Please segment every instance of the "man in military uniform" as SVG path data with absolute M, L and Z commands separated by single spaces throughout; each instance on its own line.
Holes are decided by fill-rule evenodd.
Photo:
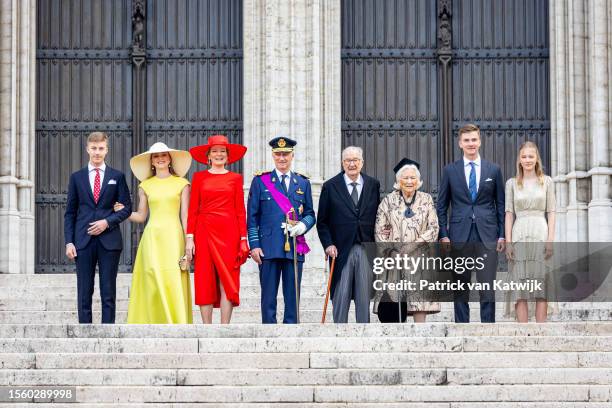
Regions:
M 279 282 L 282 276 L 283 295 L 285 306 L 283 323 L 299 323 L 299 292 L 304 256 L 309 250 L 303 235 L 314 226 L 316 221 L 313 206 L 310 183 L 307 177 L 290 170 L 294 155 L 293 150 L 297 142 L 285 137 L 276 137 L 270 141 L 275 168 L 271 171 L 256 173 L 251 183 L 247 208 L 247 218 L 248 238 L 253 260 L 259 265 L 261 293 L 262 323 L 276 323 L 277 299 Z M 294 267 L 297 266 L 297 275 Z

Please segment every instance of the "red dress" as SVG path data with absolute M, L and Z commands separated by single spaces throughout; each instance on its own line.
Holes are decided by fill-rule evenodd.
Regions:
M 246 219 L 243 192 L 243 180 L 240 174 L 230 172 L 223 174 L 214 174 L 207 171 L 201 171 L 194 174 L 192 181 L 192 186 L 189 209 L 187 233 L 194 234 L 195 252 L 195 269 L 194 273 L 195 301 L 196 305 L 206 305 L 213 304 L 215 308 L 220 306 L 220 288 L 218 281 L 222 283 L 227 298 L 235 306 L 239 305 L 239 290 L 240 266 L 237 261 L 241 237 L 246 237 Z

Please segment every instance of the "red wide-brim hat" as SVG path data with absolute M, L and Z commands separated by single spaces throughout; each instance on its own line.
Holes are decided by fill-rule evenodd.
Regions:
M 223 135 L 213 135 L 208 138 L 207 144 L 194 147 L 189 150 L 193 159 L 204 164 L 208 164 L 208 151 L 214 146 L 225 146 L 229 152 L 227 165 L 233 163 L 241 159 L 245 154 L 247 150 L 247 147 L 242 145 L 229 143 L 228 138 Z

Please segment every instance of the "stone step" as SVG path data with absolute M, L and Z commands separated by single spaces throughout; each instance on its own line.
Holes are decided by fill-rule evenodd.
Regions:
M 526 348 L 529 344 L 549 346 L 547 337 L 562 337 L 574 345 L 576 339 L 582 339 L 587 343 L 591 337 L 612 337 L 612 321 L 607 322 L 552 322 L 545 324 L 530 323 L 522 324 L 503 322 L 492 324 L 472 323 L 468 324 L 438 323 L 433 322 L 420 324 L 409 323 L 403 324 L 328 324 L 272 325 L 253 324 L 207 325 L 198 324 L 188 325 L 138 325 L 116 324 L 112 325 L 90 324 L 0 324 L 0 338 L 137 338 L 193 338 L 246 339 L 269 338 L 318 338 L 325 342 L 329 338 L 364 338 L 405 337 L 409 338 L 454 337 L 470 337 L 470 343 L 475 347 L 485 347 L 480 345 L 490 341 L 510 341 L 514 338 L 524 342 Z
M 501 367 L 510 368 L 516 367 L 527 368 L 555 367 L 559 368 L 584 367 L 594 368 L 601 367 L 609 367 L 612 360 L 612 353 L 590 352 L 540 352 L 495 352 L 494 354 L 485 352 L 457 353 L 409 353 L 311 353 L 310 358 L 311 367 L 324 368 L 372 368 L 438 367 L 439 366 L 465 368 L 497 368 Z M 601 358 L 600 362 L 593 364 L 595 358 Z
M 105 325 L 51 324 L 0 324 L 0 386 L 75 386 L 77 398 L 85 406 L 163 404 L 179 407 L 213 406 L 264 407 L 442 407 L 446 408 L 491 407 L 609 407 L 612 400 L 612 322 L 574 322 L 539 324 L 461 324 L 439 323 L 411 324 L 332 324 L 272 325 L 250 324 L 214 325 Z
M 54 386 L 93 386 L 97 385 L 114 386 L 215 386 L 332 385 L 449 385 L 507 384 L 511 385 L 524 384 L 587 384 L 609 385 L 612 380 L 612 370 L 604 368 L 485 368 L 458 368 L 366 369 L 325 369 L 296 368 L 290 369 L 228 369 L 221 371 L 217 369 L 64 369 L 0 370 L 0 384 L 11 386 L 43 385 Z
M 364 370 L 348 370 L 341 369 L 335 370 L 302 368 L 302 369 L 229 369 L 221 371 L 217 369 L 95 369 L 91 370 L 81 369 L 0 370 L 0 384 L 13 385 L 33 385 L 42 384 L 56 386 L 85 386 L 92 385 L 151 386 L 172 385 L 193 386 L 205 385 L 210 386 L 226 386 L 323 385 L 378 385 L 395 384 L 430 385 L 443 384 L 446 380 L 446 370 L 442 369 Z M 594 371 L 576 377 L 577 381 L 590 378 L 605 379 L 605 375 L 600 376 Z
M 52 324 L 73 323 L 78 322 L 78 311 L 0 311 L 0 323 L 20 323 L 41 324 L 48 323 Z M 232 323 L 261 323 L 261 312 L 258 310 L 241 310 L 237 307 L 232 314 Z M 301 310 L 300 314 L 301 322 L 306 323 L 316 323 L 321 321 L 322 313 L 320 310 Z M 127 311 L 116 311 L 116 323 L 125 323 L 127 318 Z M 91 317 L 95 323 L 101 322 L 101 312 L 94 310 Z M 203 323 L 199 311 L 193 311 L 193 323 Z M 283 318 L 283 310 L 279 308 L 277 312 L 277 321 L 282 324 Z M 215 310 L 213 314 L 213 321 L 218 323 L 220 320 L 220 314 L 219 310 Z M 331 312 L 328 312 L 327 319 L 332 319 Z M 349 321 L 355 321 L 353 312 Z M 448 321 L 452 320 L 450 313 L 447 317 Z
M 330 403 L 347 402 L 351 403 L 412 402 L 494 402 L 498 401 L 517 402 L 610 402 L 611 387 L 607 385 L 548 385 L 389 385 L 385 386 L 373 385 L 358 385 L 272 386 L 90 386 L 76 386 L 76 401 L 92 403 L 161 403 L 165 402 L 184 403 L 206 401 L 210 403 L 242 403 L 253 402 L 270 403 L 274 402 L 311 403 Z
M 79 353 L 78 357 L 73 353 L 10 353 L 0 354 L 1 368 L 8 369 L 100 369 L 108 368 L 125 369 L 211 368 L 247 368 L 256 361 L 267 368 L 286 368 L 285 364 L 277 361 L 290 358 L 295 354 L 301 354 L 307 361 L 296 359 L 307 366 L 302 368 L 343 369 L 395 369 L 418 368 L 591 368 L 610 368 L 612 361 L 612 352 L 495 352 L 453 352 L 408 353 L 404 352 L 351 352 L 293 352 L 286 355 L 274 352 L 262 353 L 210 353 L 202 351 L 198 353 L 120 353 Z
M 18 299 L 41 298 L 42 295 L 44 299 L 74 299 L 77 293 L 76 286 L 40 288 L 14 287 L 0 287 L 0 299 Z M 301 297 L 325 297 L 325 288 L 312 286 L 303 285 L 301 288 Z M 260 294 L 260 285 L 240 286 L 240 297 L 252 297 L 259 298 Z M 116 288 L 116 300 L 122 300 L 129 299 L 130 286 L 120 286 Z M 99 291 L 97 287 L 94 291 L 94 297 L 99 297 Z M 282 291 L 279 286 L 279 294 L 282 295 Z
M 291 403 L 286 402 L 272 403 L 187 403 L 183 402 L 175 404 L 169 403 L 147 403 L 146 408 L 217 408 L 221 407 L 242 408 L 268 408 L 272 407 L 285 408 L 610 408 L 610 404 L 606 402 L 563 402 L 559 401 L 551 402 L 540 401 L 534 402 L 515 401 L 515 402 L 497 402 L 427 402 L 423 403 L 415 402 L 390 403 L 386 402 L 378 403 L 373 402 L 365 403 L 337 403 L 307 402 Z M 80 403 L 78 408 L 104 408 L 127 407 L 139 407 L 143 405 L 139 403 Z M 39 403 L 35 406 L 48 406 L 54 408 L 75 408 L 73 403 L 62 404 L 58 403 L 48 404 Z M 10 407 L 30 407 L 30 404 L 11 403 Z
M 8 311 L 0 311 L 0 323 L 20 323 L 41 324 L 48 323 L 53 324 L 74 323 L 78 322 L 77 311 L 28 311 L 20 310 Z M 567 309 L 551 315 L 548 320 L 552 322 L 573 321 L 608 321 L 612 319 L 612 310 L 607 309 L 581 310 Z M 232 316 L 232 323 L 261 323 L 261 313 L 259 308 L 246 309 L 239 307 L 234 309 Z M 301 309 L 300 318 L 302 323 L 317 323 L 321 321 L 322 315 L 321 307 L 316 309 Z M 431 322 L 454 322 L 454 313 L 450 308 L 446 308 L 439 313 L 430 315 L 426 319 Z M 510 322 L 515 320 L 511 317 L 504 315 L 503 310 L 496 310 L 496 322 Z M 117 310 L 116 317 L 116 323 L 125 323 L 127 316 L 127 310 Z M 480 321 L 478 309 L 472 309 L 470 313 L 472 323 Z M 193 313 L 193 323 L 202 323 L 200 312 L 194 308 Z M 94 308 L 93 315 L 93 322 L 101 322 L 99 309 Z M 277 310 L 277 322 L 283 322 L 283 307 L 279 306 Z M 213 322 L 220 322 L 220 311 L 216 308 L 213 313 Z M 354 309 L 350 309 L 348 319 L 350 324 L 355 322 Z M 332 323 L 332 308 L 328 307 L 326 320 Z M 379 323 L 377 315 L 370 313 L 370 319 L 371 323 Z
M 73 311 L 77 309 L 76 293 L 70 298 L 63 297 L 55 299 L 48 299 L 37 297 L 14 299 L 0 299 L 0 311 Z M 234 310 L 260 310 L 261 300 L 259 295 L 256 297 L 240 297 L 240 307 Z M 300 299 L 300 305 L 302 309 L 323 309 L 324 297 L 304 297 Z M 129 299 L 116 299 L 116 311 L 128 311 Z M 94 295 L 92 302 L 92 308 L 100 310 L 101 302 L 99 296 Z M 284 301 L 281 295 L 278 299 L 278 309 L 284 308 Z M 199 312 L 199 306 L 194 304 L 192 309 Z M 327 309 L 329 310 L 331 306 L 331 302 Z
M 0 274 L 0 288 L 9 287 L 28 287 L 32 288 L 67 287 L 76 287 L 76 273 L 59 273 L 57 274 Z M 305 269 L 302 275 L 302 285 L 310 286 L 327 285 L 327 276 L 322 270 L 310 269 Z M 240 280 L 242 286 L 259 285 L 259 274 L 255 272 L 241 271 Z M 132 278 L 132 273 L 118 273 L 116 282 L 118 287 L 125 286 L 130 286 Z M 193 273 L 190 273 L 191 281 L 193 287 Z M 96 275 L 96 285 L 98 282 L 98 275 Z
M 36 296 L 0 298 L 0 311 L 73 311 L 77 309 L 76 290 L 69 296 L 61 296 L 57 298 Z M 556 304 L 560 311 L 590 312 L 591 314 L 599 310 L 612 312 L 612 302 L 560 302 Z M 325 297 L 319 295 L 311 297 L 303 296 L 300 300 L 301 309 L 314 309 L 323 311 Z M 234 310 L 256 309 L 260 310 L 261 299 L 259 293 L 254 296 L 244 296 L 241 292 L 240 307 Z M 116 303 L 116 311 L 128 311 L 129 298 L 117 298 Z M 99 294 L 96 290 L 92 299 L 93 309 L 99 309 L 101 303 Z M 442 312 L 455 310 L 453 304 L 449 302 L 440 303 Z M 506 307 L 505 303 L 496 302 L 496 311 L 503 313 Z M 284 300 L 282 296 L 282 291 L 279 290 L 278 305 L 279 310 L 284 307 Z M 470 302 L 471 312 L 478 312 L 480 306 L 475 302 Z M 198 311 L 200 306 L 194 304 L 193 310 Z M 332 305 L 331 300 L 328 304 L 328 311 L 331 310 Z M 351 307 L 355 306 L 352 302 Z
M 528 341 L 515 337 L 490 337 L 475 340 L 470 337 L 387 337 L 381 338 L 370 337 L 328 338 L 323 341 L 319 338 L 291 337 L 274 338 L 270 337 L 252 338 L 227 338 L 220 342 L 218 338 L 23 338 L 0 338 L 0 350 L 6 353 L 172 353 L 178 350 L 185 353 L 292 353 L 297 351 L 307 353 L 342 353 L 348 350 L 357 353 L 410 353 L 433 352 L 466 352 L 470 353 L 505 352 L 524 352 L 546 350 L 551 353 L 558 352 L 612 352 L 612 336 L 594 336 L 586 338 L 578 337 L 550 336 L 543 340 L 534 337 Z
M 339 386 L 335 387 L 320 386 L 314 388 L 314 400 L 324 402 L 391 402 L 430 401 L 434 402 L 447 401 L 483 402 L 508 401 L 544 402 L 561 401 L 594 401 L 605 402 L 610 401 L 611 386 L 607 385 L 603 386 L 597 385 L 517 385 L 507 386 L 497 385 L 445 386 L 400 386 L 365 386 L 357 393 L 354 387 Z

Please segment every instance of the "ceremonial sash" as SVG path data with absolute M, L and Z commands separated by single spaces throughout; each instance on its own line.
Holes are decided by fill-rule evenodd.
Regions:
M 291 210 L 294 209 L 288 197 L 276 189 L 275 185 L 271 181 L 270 173 L 266 173 L 261 176 L 260 177 L 263 183 L 269 191 L 274 201 L 285 215 L 288 215 Z M 305 238 L 302 234 L 296 237 L 296 252 L 301 255 L 304 255 L 310 251 L 310 249 L 306 242 Z M 297 220 L 298 218 L 297 214 L 293 210 L 294 218 L 289 215 L 289 218 Z

